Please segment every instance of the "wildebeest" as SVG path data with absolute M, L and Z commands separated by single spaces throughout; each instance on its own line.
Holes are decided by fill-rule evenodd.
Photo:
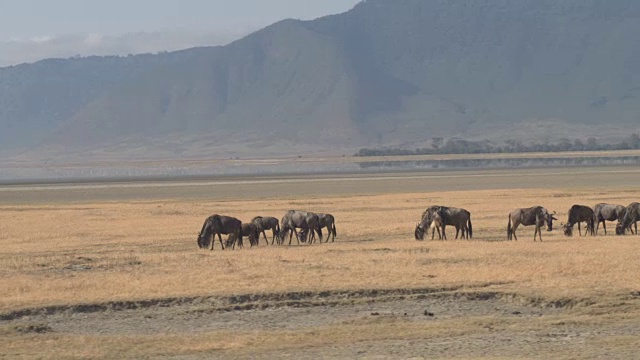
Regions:
M 629 205 L 625 210 L 624 214 L 619 221 L 616 227 L 616 235 L 624 235 L 627 229 L 633 234 L 638 235 L 637 222 L 640 221 L 640 203 L 634 202 Z M 631 228 L 633 224 L 633 229 Z
M 586 222 L 586 229 L 585 234 L 586 236 L 589 232 L 591 235 L 595 235 L 594 224 L 594 211 L 589 206 L 579 205 L 573 205 L 569 210 L 567 223 L 563 225 L 564 233 L 567 236 L 572 236 L 573 227 L 577 222 L 580 236 L 582 236 L 580 222 Z
M 329 242 L 329 238 L 332 237 L 332 243 L 337 235 L 334 216 L 332 214 L 322 213 L 318 213 L 319 221 L 319 229 L 327 228 L 328 235 L 327 236 L 326 242 Z
M 552 231 L 553 220 L 558 220 L 552 215 L 556 214 L 550 214 L 547 209 L 541 206 L 536 206 L 529 208 L 522 208 L 512 211 L 509 216 L 507 232 L 508 236 L 508 240 L 517 240 L 516 230 L 521 225 L 526 226 L 535 225 L 534 240 L 536 242 L 536 235 L 540 233 L 540 241 L 542 241 L 541 230 L 545 223 L 547 224 L 547 231 Z
M 277 237 L 279 240 L 280 227 L 278 219 L 274 217 L 260 216 L 252 218 L 251 222 L 257 226 L 259 232 L 263 234 L 265 240 L 268 245 L 268 240 L 266 236 L 266 230 L 272 230 L 272 246 Z
M 606 221 L 615 221 L 621 219 L 624 215 L 625 211 L 625 207 L 621 205 L 616 205 L 603 203 L 599 203 L 594 206 L 594 211 L 595 233 L 597 235 L 600 223 L 602 223 L 605 232 L 605 236 L 607 234 L 606 225 Z
M 281 220 L 280 239 L 282 243 L 289 232 L 289 246 L 291 243 L 293 234 L 295 233 L 298 244 L 300 243 L 300 238 L 296 228 L 305 229 L 311 231 L 311 238 L 309 244 L 315 237 L 315 232 L 317 232 L 322 243 L 322 232 L 319 226 L 319 218 L 317 214 L 309 212 L 302 211 L 290 210 L 285 214 Z
M 300 239 L 303 243 L 306 243 L 309 239 L 308 240 L 309 230 L 307 229 L 301 229 L 298 234 Z
M 438 231 L 439 240 L 442 240 L 442 237 L 440 229 L 442 227 L 443 223 L 442 219 L 438 213 L 439 212 L 434 212 L 431 216 L 431 218 L 427 217 L 423 217 L 422 222 L 417 225 L 415 231 L 414 235 L 417 240 L 424 240 L 424 232 L 429 229 L 433 230 L 432 231 L 432 241 L 434 238 L 435 232 Z M 424 224 L 421 223 L 424 222 Z
M 253 223 L 242 223 L 242 235 L 248 237 L 251 246 L 257 246 L 260 238 L 260 234 L 257 226 Z
M 432 206 L 423 211 L 423 216 L 420 223 L 417 226 L 414 234 L 416 239 L 420 240 L 422 239 L 427 228 L 430 228 L 432 223 L 436 217 L 436 214 L 441 218 L 441 226 L 442 238 L 447 239 L 446 234 L 446 226 L 448 225 L 456 227 L 456 239 L 458 238 L 461 231 L 461 238 L 472 238 L 473 234 L 473 230 L 471 220 L 471 213 L 465 209 L 441 206 Z
M 223 251 L 225 247 L 222 241 L 221 234 L 230 235 L 230 238 L 233 238 L 232 248 L 235 249 L 235 242 L 237 239 L 241 245 L 242 241 L 241 221 L 233 217 L 219 215 L 215 214 L 206 219 L 198 236 L 197 241 L 199 248 L 206 248 L 210 242 L 210 250 L 213 250 L 215 238 L 216 233 L 217 235 Z

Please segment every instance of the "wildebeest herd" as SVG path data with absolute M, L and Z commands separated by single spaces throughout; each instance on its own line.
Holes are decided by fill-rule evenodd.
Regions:
M 275 217 L 259 216 L 255 217 L 248 223 L 243 223 L 237 218 L 215 214 L 209 217 L 205 221 L 197 239 L 197 243 L 200 248 L 209 248 L 213 251 L 216 234 L 222 248 L 231 247 L 235 249 L 236 245 L 243 247 L 243 238 L 248 237 L 251 247 L 259 245 L 260 235 L 262 235 L 267 245 L 270 245 L 265 231 L 272 231 L 271 244 L 282 245 L 289 234 L 289 246 L 295 233 L 297 244 L 301 242 L 311 244 L 315 242 L 317 233 L 319 244 L 323 241 L 322 229 L 326 228 L 328 232 L 326 242 L 335 240 L 337 234 L 334 215 L 329 214 L 308 212 L 304 211 L 291 210 L 284 214 L 280 221 Z M 229 235 L 223 244 L 221 235 Z
M 216 234 L 222 249 L 229 247 L 235 249 L 236 245 L 243 248 L 243 238 L 248 238 L 251 246 L 258 246 L 261 234 L 267 245 L 283 245 L 288 234 L 289 240 L 288 245 L 292 244 L 294 234 L 297 244 L 304 243 L 310 244 L 323 242 L 322 228 L 327 228 L 328 235 L 325 242 L 334 241 L 337 235 L 334 215 L 328 214 L 291 210 L 284 214 L 280 221 L 275 217 L 260 216 L 254 217 L 249 223 L 243 223 L 238 219 L 230 216 L 212 215 L 206 219 L 197 239 L 197 243 L 200 248 L 214 248 Z M 577 223 L 580 236 L 583 236 L 581 224 L 585 223 L 585 235 L 597 235 L 601 223 L 606 236 L 606 221 L 618 221 L 615 230 L 616 235 L 637 234 L 637 223 L 640 219 L 640 203 L 635 202 L 627 206 L 598 203 L 593 208 L 583 205 L 574 205 L 569 209 L 567 222 L 561 225 L 565 236 L 573 236 L 573 228 Z M 420 222 L 416 225 L 414 236 L 416 240 L 424 240 L 425 233 L 431 230 L 431 240 L 438 233 L 439 239 L 447 239 L 446 227 L 451 226 L 456 228 L 456 238 L 469 239 L 473 238 L 473 229 L 470 212 L 464 209 L 435 205 L 427 208 L 422 214 Z M 542 230 L 545 226 L 547 231 L 553 231 L 553 222 L 559 220 L 542 205 L 528 208 L 519 208 L 508 214 L 507 233 L 507 240 L 518 240 L 516 232 L 520 226 L 535 226 L 534 239 L 542 241 Z M 271 231 L 271 242 L 270 244 L 265 231 Z M 221 235 L 229 235 L 224 243 Z
M 606 236 L 606 221 L 617 221 L 616 230 L 616 235 L 624 235 L 628 232 L 637 235 L 637 223 L 640 219 L 640 203 L 635 202 L 627 206 L 599 203 L 593 208 L 583 205 L 574 205 L 569 209 L 567 223 L 561 225 L 566 236 L 572 236 L 574 225 L 578 224 L 579 233 L 582 237 L 581 222 L 586 223 L 585 234 L 597 235 L 599 225 L 601 222 Z M 446 239 L 445 229 L 447 225 L 454 226 L 456 230 L 456 240 L 461 232 L 461 238 L 471 238 L 473 234 L 470 212 L 464 209 L 453 208 L 442 206 L 430 206 L 423 213 L 420 221 L 416 226 L 414 234 L 416 240 L 423 240 L 425 233 L 428 229 L 432 229 L 432 240 L 437 230 L 440 239 Z M 555 216 L 555 212 L 551 213 L 545 208 L 541 206 L 516 209 L 508 215 L 507 234 L 507 240 L 518 240 L 516 232 L 519 226 L 535 226 L 534 241 L 538 238 L 542 241 L 542 228 L 546 225 L 547 231 L 553 231 L 553 220 L 558 220 Z

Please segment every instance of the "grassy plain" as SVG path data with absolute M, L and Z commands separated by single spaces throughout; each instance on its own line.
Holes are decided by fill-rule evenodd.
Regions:
M 519 180 L 536 181 L 522 172 L 487 171 L 444 180 L 402 175 L 365 180 L 299 178 L 285 181 L 227 184 L 172 185 L 136 199 L 126 184 L 96 188 L 38 187 L 0 191 L 0 334 L 0 356 L 69 357 L 139 357 L 165 355 L 199 357 L 283 357 L 338 357 L 395 356 L 389 349 L 399 348 L 397 356 L 477 357 L 570 355 L 573 348 L 585 355 L 602 356 L 602 349 L 610 349 L 613 357 L 625 357 L 638 344 L 640 316 L 640 238 L 607 236 L 566 238 L 557 230 L 543 234 L 543 242 L 532 242 L 533 228 L 519 228 L 519 242 L 505 242 L 508 211 L 538 204 L 556 211 L 563 222 L 571 204 L 626 203 L 640 199 L 636 170 L 603 168 L 598 176 L 617 180 L 574 187 L 568 179 L 581 173 L 580 168 L 545 175 L 543 188 L 518 188 Z M 335 243 L 307 246 L 263 246 L 236 251 L 199 251 L 195 239 L 203 220 L 212 213 L 230 214 L 246 221 L 257 215 L 280 216 L 290 208 L 335 214 L 339 236 Z M 446 204 L 471 210 L 474 230 L 473 240 L 415 242 L 412 229 L 428 204 Z M 272 327 L 263 332 L 235 324 L 257 312 L 267 317 L 260 303 L 270 308 L 300 307 L 345 309 L 318 325 L 299 320 L 296 329 Z M 145 325 L 148 307 L 174 314 L 166 323 L 189 323 L 184 314 L 204 313 L 215 318 L 218 310 L 232 313 L 231 322 L 218 328 L 173 329 L 159 323 Z M 448 299 L 442 311 L 459 306 L 456 299 L 469 302 L 469 308 L 426 324 L 417 312 L 398 316 L 393 309 L 435 299 Z M 85 313 L 115 313 L 128 307 L 127 317 L 141 322 L 128 328 L 115 324 L 106 332 L 77 330 L 84 319 L 73 319 Z M 530 347 L 557 327 L 572 324 L 598 338 L 587 348 L 579 346 L 589 337 Z M 528 309 L 560 308 L 564 311 L 523 319 L 498 312 L 480 313 L 479 303 L 489 300 L 498 307 L 513 303 Z M 389 316 L 371 317 L 360 309 L 353 315 L 351 307 L 384 302 Z M 492 327 L 493 350 L 473 346 Z M 359 187 L 351 194 L 332 190 L 333 183 Z M 262 196 L 251 196 L 242 186 L 261 189 Z M 430 348 L 415 347 L 426 339 L 438 339 Z M 13 201 L 16 191 L 23 191 L 29 201 Z M 254 327 L 278 320 L 261 318 L 254 321 Z M 225 197 L 208 196 L 224 185 Z M 495 188 L 496 182 L 508 182 L 511 177 L 511 188 Z M 514 337 L 514 344 L 500 343 L 500 336 Z M 279 188 L 286 183 L 296 190 L 285 194 Z M 50 194 L 67 192 L 68 201 Z M 304 319 L 303 314 L 292 312 L 291 319 Z M 96 327 L 108 320 L 93 319 Z M 422 181 L 425 191 L 414 191 Z M 458 344 L 447 350 L 446 341 Z M 529 311 L 518 308 L 513 314 Z

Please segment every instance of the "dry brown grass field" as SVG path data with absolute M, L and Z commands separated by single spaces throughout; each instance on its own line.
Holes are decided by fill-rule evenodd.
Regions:
M 91 358 L 139 358 L 164 356 L 186 358 L 403 358 L 414 357 L 437 358 L 590 358 L 634 358 L 640 345 L 640 236 L 611 237 L 615 224 L 608 223 L 609 236 L 565 238 L 558 229 L 543 233 L 543 242 L 533 242 L 533 227 L 519 228 L 519 241 L 506 242 L 507 214 L 515 208 L 539 204 L 555 211 L 562 222 L 572 204 L 627 203 L 640 200 L 639 171 L 635 168 L 545 169 L 535 176 L 535 170 L 452 172 L 438 177 L 409 174 L 356 177 L 273 179 L 269 181 L 246 179 L 216 183 L 133 184 L 0 187 L 0 357 Z M 333 213 L 337 220 L 337 241 L 320 245 L 266 246 L 229 251 L 197 249 L 196 237 L 205 218 L 213 213 L 228 214 L 247 221 L 256 215 L 281 216 L 289 208 Z M 423 209 L 432 203 L 467 208 L 472 214 L 474 236 L 472 240 L 453 240 L 455 229 L 448 228 L 449 241 L 414 241 L 413 230 Z M 592 174 L 589 181 L 580 178 L 584 172 Z

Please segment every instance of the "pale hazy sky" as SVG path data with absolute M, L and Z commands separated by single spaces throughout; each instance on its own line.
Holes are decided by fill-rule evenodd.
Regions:
M 47 57 L 63 57 L 76 55 L 98 55 L 161 51 L 195 46 L 224 44 L 249 32 L 286 18 L 311 19 L 326 15 L 340 13 L 350 9 L 360 0 L 0 0 L 0 66 L 33 61 Z
M 114 35 L 133 32 L 173 29 L 203 30 L 232 29 L 263 26 L 285 18 L 297 18 L 308 19 L 335 13 L 343 12 L 353 7 L 359 0 L 0 0 L 0 38 L 42 37 L 75 33 L 99 33 L 105 35 Z

